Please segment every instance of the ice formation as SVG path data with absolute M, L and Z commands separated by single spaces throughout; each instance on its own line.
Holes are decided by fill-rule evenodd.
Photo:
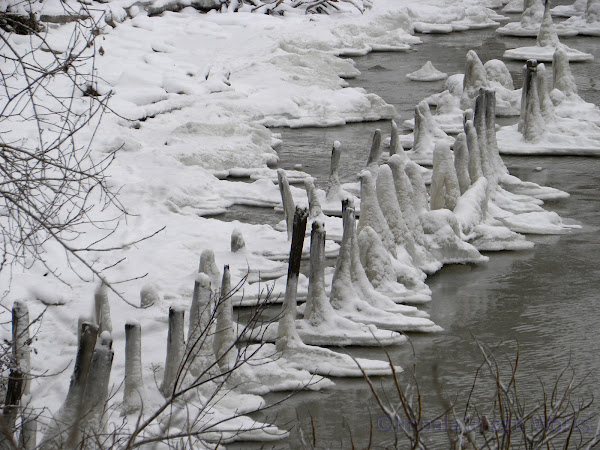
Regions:
M 545 18 L 545 9 L 543 0 L 526 0 L 520 22 L 512 22 L 501 27 L 495 30 L 500 34 L 512 36 L 525 37 L 537 37 L 540 26 Z M 567 27 L 560 25 L 556 28 L 556 32 L 562 37 L 576 36 L 577 32 Z M 548 10 L 548 15 L 551 13 Z
M 588 61 L 594 59 L 591 54 L 583 52 L 570 48 L 565 45 L 560 43 L 556 29 L 553 23 L 549 7 L 549 1 L 546 1 L 543 19 L 538 32 L 536 46 L 524 47 L 507 50 L 502 57 L 517 60 L 524 60 L 535 59 L 542 62 L 551 62 L 556 49 L 561 48 L 565 50 L 570 61 Z M 576 32 L 571 35 L 577 34 Z
M 519 154 L 548 154 L 559 155 L 563 154 L 596 155 L 600 153 L 600 128 L 595 122 L 598 117 L 598 108 L 582 101 L 577 95 L 573 78 L 568 67 L 568 61 L 564 50 L 560 49 L 555 52 L 554 77 L 555 88 L 549 95 L 545 77 L 545 66 L 541 68 L 541 81 L 538 75 L 539 66 L 535 60 L 528 60 L 525 69 L 521 117 L 518 126 L 504 126 L 498 133 L 502 153 Z M 573 117 L 572 111 L 578 111 Z
M 370 172 L 364 170 L 359 176 L 361 183 L 361 211 L 358 228 L 359 233 L 367 226 L 371 227 L 379 234 L 386 249 L 392 256 L 396 257 L 396 245 L 394 241 L 394 237 L 386 221 L 377 197 L 376 185 Z
M 480 88 L 488 86 L 487 73 L 481 61 L 475 51 L 471 50 L 466 54 L 466 64 L 463 82 L 463 91 L 460 106 L 464 110 L 474 107 L 474 101 L 478 94 Z
M 420 69 L 414 72 L 407 74 L 406 77 L 414 81 L 438 81 L 446 79 L 448 75 L 436 69 L 433 65 L 431 61 L 427 61 Z
M 278 173 L 278 181 L 283 207 L 284 215 L 287 226 L 288 240 L 291 240 L 292 232 L 293 219 L 294 215 L 295 205 L 291 192 L 289 182 L 285 173 L 283 169 L 279 169 L 277 173 Z
M 460 195 L 460 189 L 456 171 L 454 167 L 452 152 L 448 146 L 442 143 L 437 144 L 434 152 L 433 171 L 431 190 L 431 210 L 435 210 L 444 208 L 453 210 Z
M 446 134 L 435 121 L 432 115 L 427 102 L 423 99 L 415 108 L 415 116 L 414 141 L 412 149 L 406 153 L 412 160 L 421 165 L 432 165 L 433 161 L 433 151 L 437 142 L 445 142 L 449 145 L 453 145 L 454 139 Z
M 578 5 L 577 11 L 580 14 L 573 14 L 574 17 L 568 18 L 563 24 L 564 26 L 569 28 L 581 35 L 596 36 L 600 36 L 600 2 L 597 0 L 577 0 L 573 6 Z M 560 5 L 551 10 L 554 12 Z
M 142 409 L 147 402 L 147 397 L 142 372 L 141 333 L 141 327 L 139 322 L 130 319 L 125 325 L 125 374 L 123 400 L 123 410 L 125 414 L 129 414 L 134 413 Z

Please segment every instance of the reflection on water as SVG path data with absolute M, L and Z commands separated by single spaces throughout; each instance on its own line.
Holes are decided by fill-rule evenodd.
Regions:
M 445 332 L 434 335 L 416 335 L 411 337 L 416 355 L 418 380 L 424 395 L 424 419 L 433 419 L 442 409 L 435 387 L 433 368 L 437 365 L 443 393 L 463 405 L 482 359 L 473 337 L 490 346 L 497 346 L 511 356 L 516 354 L 517 342 L 520 350 L 521 393 L 531 406 L 541 395 L 540 380 L 548 387 L 569 361 L 578 379 L 589 376 L 578 400 L 600 395 L 599 380 L 600 357 L 596 349 L 600 342 L 598 327 L 600 320 L 600 242 L 597 238 L 600 222 L 598 187 L 600 183 L 600 159 L 581 157 L 506 157 L 505 161 L 511 172 L 521 178 L 554 186 L 572 193 L 570 199 L 548 203 L 547 207 L 584 224 L 583 230 L 561 236 L 533 237 L 537 247 L 530 251 L 493 253 L 488 264 L 447 266 L 428 280 L 434 300 L 425 308 Z M 410 118 L 415 103 L 429 94 L 440 91 L 443 83 L 416 83 L 406 80 L 404 75 L 430 60 L 440 70 L 450 74 L 463 71 L 465 53 L 474 47 L 483 61 L 501 57 L 505 47 L 524 46 L 532 40 L 509 38 L 498 41 L 492 29 L 423 38 L 425 42 L 410 53 L 375 53 L 356 59 L 361 75 L 350 83 L 376 93 L 395 106 L 404 118 Z M 376 445 L 393 445 L 393 432 L 377 429 L 380 412 L 366 384 L 359 380 L 337 380 L 335 388 L 319 393 L 300 394 L 276 409 L 276 423 L 286 427 L 298 421 L 311 442 L 311 417 L 314 421 L 318 447 L 348 448 L 351 436 L 360 448 L 368 442 L 372 418 Z M 323 186 L 327 176 L 330 147 L 334 140 L 340 140 L 346 150 L 341 162 L 341 173 L 345 181 L 355 180 L 355 175 L 365 164 L 373 130 L 377 127 L 388 128 L 386 123 L 368 123 L 325 129 L 280 130 L 284 141 L 280 154 L 282 167 L 291 167 L 301 161 L 305 170 L 317 178 L 317 185 Z M 568 39 L 568 45 L 595 54 L 595 63 L 572 65 L 583 98 L 600 104 L 600 93 L 594 81 L 600 79 L 600 45 L 592 38 Z M 389 350 L 394 361 L 407 369 L 414 361 L 412 349 L 407 345 Z M 386 354 L 381 349 L 355 349 L 352 354 L 384 359 Z M 518 87 L 521 82 L 521 63 L 511 62 L 508 66 Z M 393 392 L 392 382 L 388 377 L 376 380 L 377 387 Z M 474 400 L 481 405 L 490 404 L 489 393 L 477 392 Z M 295 428 L 287 445 L 298 449 L 300 434 Z M 429 439 L 440 444 L 446 442 L 442 433 L 430 433 Z M 589 419 L 600 410 L 599 402 L 581 418 Z M 400 381 L 407 383 L 411 378 L 403 374 Z M 280 395 L 270 395 L 268 401 L 276 401 Z

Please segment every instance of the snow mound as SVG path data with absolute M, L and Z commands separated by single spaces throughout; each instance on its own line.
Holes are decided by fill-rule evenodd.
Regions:
M 447 79 L 448 75 L 436 69 L 433 65 L 431 61 L 427 61 L 420 69 L 414 72 L 407 74 L 406 77 L 414 81 L 437 81 Z

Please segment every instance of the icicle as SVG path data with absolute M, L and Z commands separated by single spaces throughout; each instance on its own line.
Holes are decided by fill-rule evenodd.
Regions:
M 161 393 L 167 398 L 171 396 L 175 387 L 175 382 L 180 371 L 185 352 L 184 331 L 184 308 L 178 305 L 172 305 L 169 310 L 169 319 L 166 360 L 163 381 L 160 388 Z
M 215 261 L 215 255 L 213 249 L 207 249 L 202 252 L 200 259 L 199 268 L 198 272 L 206 274 L 210 279 L 211 285 L 214 289 L 216 291 L 220 285 L 221 279 L 221 274 Z
M 231 237 L 231 241 L 230 246 L 232 254 L 233 253 L 243 252 L 245 249 L 245 241 L 243 236 L 242 231 L 236 228 L 232 232 Z
M 142 308 L 147 308 L 151 306 L 160 301 L 160 297 L 157 289 L 155 285 L 151 283 L 148 283 L 143 286 L 140 292 L 140 304 Z
M 443 143 L 438 143 L 434 151 L 434 161 L 431 188 L 431 210 L 446 208 L 446 209 L 453 210 L 460 195 L 460 191 L 455 169 L 454 168 L 451 151 L 448 145 Z
M 110 314 L 110 306 L 108 298 L 107 286 L 103 283 L 96 289 L 95 296 L 95 312 L 96 316 L 95 318 L 99 328 L 99 333 L 106 331 L 112 334 L 112 324 Z
M 359 178 L 361 182 L 361 213 L 358 227 L 360 232 L 365 226 L 370 226 L 379 234 L 385 247 L 392 256 L 396 258 L 396 250 L 393 236 L 388 226 L 378 201 L 376 191 L 376 186 L 370 171 L 364 171 L 359 174 Z
M 141 345 L 141 327 L 140 323 L 134 320 L 128 320 L 125 325 L 125 374 L 123 404 L 123 410 L 125 414 L 130 414 L 141 410 L 146 402 L 146 393 L 142 374 Z
M 460 133 L 457 137 L 454 146 L 454 165 L 458 181 L 461 195 L 462 194 L 467 191 L 471 184 L 469 173 L 469 154 L 467 144 L 466 133 Z
M 286 290 L 278 327 L 278 337 L 276 343 L 276 347 L 278 351 L 282 351 L 289 347 L 299 345 L 302 343 L 297 331 L 295 322 L 297 313 L 297 291 L 301 260 L 302 251 L 306 229 L 306 225 L 308 216 L 308 212 L 305 208 L 296 207 L 293 225 L 293 231 L 288 268 Z
M 569 60 L 566 50 L 560 46 L 553 54 L 553 62 L 552 66 L 553 70 L 553 89 L 557 89 L 566 95 L 577 94 L 577 87 L 573 76 L 570 69 Z
M 304 183 L 307 194 L 309 205 L 309 219 L 314 219 L 322 214 L 322 210 L 321 206 L 314 183 L 314 180 L 311 178 L 307 178 Z
M 236 338 L 233 320 L 233 307 L 231 299 L 232 294 L 231 279 L 229 265 L 224 265 L 223 276 L 221 287 L 221 293 L 219 302 L 216 308 L 216 328 L 213 343 L 213 348 L 220 368 L 224 371 L 230 370 L 234 366 L 236 349 L 235 344 Z
M 537 66 L 538 92 L 538 96 L 540 103 L 540 107 L 541 113 L 546 123 L 552 122 L 555 118 L 555 114 L 554 105 L 550 97 L 549 93 L 548 84 L 545 65 L 542 63 Z
M 461 109 L 465 110 L 473 107 L 474 101 L 478 94 L 480 88 L 488 86 L 487 74 L 483 65 L 476 52 L 471 49 L 466 56 L 466 65 L 463 83 L 463 92 L 460 103 Z
M 288 236 L 288 240 L 291 240 L 293 222 L 293 218 L 294 212 L 295 207 L 288 180 L 284 170 L 279 168 L 277 171 L 279 188 L 282 199 L 282 203 L 283 207 L 284 215 L 287 225 Z
M 560 46 L 560 42 L 555 29 L 550 11 L 550 4 L 549 0 L 545 0 L 544 9 L 544 14 L 540 28 L 537 38 L 537 42 L 538 46 L 543 47 L 552 47 L 556 48 Z

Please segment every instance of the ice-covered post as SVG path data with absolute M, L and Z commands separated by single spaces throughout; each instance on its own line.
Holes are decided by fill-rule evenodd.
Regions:
M 296 207 L 294 216 L 292 240 L 291 244 L 287 278 L 286 290 L 278 327 L 278 337 L 276 343 L 277 350 L 282 351 L 288 347 L 300 344 L 302 342 L 297 332 L 295 322 L 297 311 L 297 291 L 301 260 L 307 221 L 308 217 L 308 211 L 304 208 Z
M 380 205 L 383 205 L 382 210 L 385 219 L 394 238 L 394 241 L 397 246 L 401 245 L 405 247 L 411 256 L 415 255 L 414 239 L 405 222 L 396 193 L 392 170 L 388 164 L 383 164 L 380 169 L 376 184 L 377 197 Z
M 37 447 L 37 421 L 35 416 L 33 412 L 28 410 L 22 415 L 19 439 L 18 443 L 21 450 L 35 450 Z
M 546 69 L 545 64 L 542 63 L 537 66 L 538 77 L 538 96 L 540 103 L 540 108 L 542 116 L 546 123 L 552 122 L 555 118 L 555 112 L 554 105 L 550 97 L 547 77 L 547 73 Z
M 361 185 L 361 211 L 358 228 L 360 232 L 364 227 L 369 226 L 373 228 L 380 236 L 384 245 L 388 251 L 393 257 L 397 256 L 394 238 L 384 216 L 381 208 L 387 206 L 379 204 L 376 191 L 376 185 L 370 172 L 366 170 L 359 173 L 359 178 Z
M 488 146 L 486 120 L 485 114 L 486 106 L 486 98 L 484 89 L 481 89 L 480 92 L 475 101 L 474 123 L 477 135 L 477 139 L 479 148 L 481 166 L 483 174 L 489 181 L 493 175 L 493 169 Z
M 452 159 L 451 151 L 448 145 L 444 143 L 438 143 L 435 148 L 433 159 L 433 170 L 431 188 L 431 210 L 445 208 L 453 210 L 460 195 L 459 185 Z
M 309 204 L 309 218 L 314 219 L 322 214 L 322 210 L 321 206 L 314 183 L 314 180 L 311 178 L 307 178 L 304 182 L 305 187 Z
M 469 176 L 472 184 L 479 178 L 483 176 L 483 173 L 481 165 L 481 153 L 479 147 L 477 135 L 473 121 L 466 121 L 465 129 L 467 140 L 467 144 L 469 156 Z
M 414 208 L 417 214 L 419 214 L 429 209 L 429 198 L 426 186 L 421 173 L 422 167 L 413 161 L 409 160 L 404 164 L 404 171 L 410 183 L 410 194 Z
M 529 60 L 527 60 L 526 64 L 523 68 L 523 82 L 521 98 L 521 107 L 519 120 L 518 125 L 518 131 L 523 132 L 525 125 L 525 121 L 527 106 L 527 100 L 528 94 L 531 89 L 531 83 L 534 76 L 533 74 L 537 69 L 537 62 L 534 58 Z
M 3 423 L 3 429 L 0 433 L 0 448 L 11 448 L 10 440 L 13 440 L 13 433 L 21 402 L 23 395 L 28 393 L 29 389 L 28 387 L 30 371 L 29 336 L 29 314 L 27 306 L 22 301 L 15 301 L 12 308 L 12 356 L 14 360 L 14 366 L 10 371 L 6 391 L 6 396 L 3 410 L 0 415 L 0 419 Z
M 476 52 L 471 49 L 466 56 L 466 63 L 465 72 L 463 80 L 463 93 L 460 102 L 460 107 L 464 110 L 473 107 L 474 100 L 478 94 L 480 88 L 488 86 L 487 74 L 483 65 Z
M 237 253 L 245 250 L 245 241 L 242 232 L 237 228 L 236 228 L 232 231 L 231 238 L 231 252 L 233 253 Z
M 341 185 L 339 177 L 339 166 L 341 155 L 341 144 L 339 141 L 335 141 L 332 148 L 331 155 L 330 170 L 328 182 L 328 186 L 326 192 L 326 196 L 328 200 L 337 200 L 341 192 Z
M 103 417 L 108 399 L 110 376 L 114 354 L 112 347 L 112 337 L 108 331 L 104 331 L 100 335 L 99 339 L 94 350 L 89 370 L 89 373 L 82 399 L 83 403 L 82 430 L 88 437 L 95 436 L 101 432 L 103 428 Z
M 160 301 L 160 297 L 157 289 L 155 285 L 151 283 L 146 283 L 140 291 L 140 304 L 142 308 L 147 308 L 151 306 Z
M 197 377 L 214 371 L 216 362 L 213 345 L 215 325 L 214 304 L 212 296 L 211 281 L 207 274 L 199 273 L 195 281 L 192 302 L 190 309 L 188 336 L 188 346 L 187 350 L 194 356 L 191 359 L 190 372 Z
M 163 379 L 160 390 L 164 397 L 170 397 L 173 393 L 178 376 L 185 352 L 184 331 L 184 307 L 177 305 L 172 305 L 169 310 L 168 338 L 167 343 L 167 349 L 165 367 Z
M 230 370 L 234 366 L 235 360 L 235 348 L 236 336 L 233 321 L 233 308 L 231 299 L 232 293 L 229 265 L 225 265 L 223 271 L 223 277 L 221 285 L 220 296 L 219 301 L 216 307 L 216 328 L 213 343 L 213 347 L 216 358 L 220 368 L 224 371 Z
M 391 125 L 391 133 L 390 144 L 389 155 L 392 156 L 396 154 L 403 154 L 404 150 L 400 141 L 399 136 L 398 127 L 395 121 L 392 120 Z
M 557 89 L 566 95 L 577 94 L 577 87 L 573 76 L 570 69 L 569 60 L 566 50 L 560 46 L 554 53 L 552 66 L 553 70 L 553 89 Z
M 527 75 L 527 82 L 528 88 L 525 99 L 525 103 L 521 109 L 524 114 L 522 133 L 527 142 L 534 142 L 542 138 L 547 129 L 541 113 L 540 104 L 538 96 L 537 77 L 537 67 L 532 64 L 531 68 L 528 60 Z
M 560 46 L 559 38 L 558 37 L 553 23 L 551 14 L 550 9 L 550 4 L 549 0 L 545 0 L 544 7 L 544 13 L 541 25 L 538 33 L 537 40 L 537 44 L 541 47 L 552 47 L 556 48 Z
M 328 316 L 332 313 L 332 309 L 325 291 L 324 271 L 325 265 L 325 239 L 326 237 L 325 226 L 323 222 L 317 220 L 312 223 L 310 250 L 310 263 L 309 286 L 304 315 L 307 320 L 316 325 L 326 320 Z
M 146 400 L 146 395 L 142 372 L 141 349 L 141 326 L 139 322 L 134 320 L 128 320 L 125 325 L 125 374 L 123 404 L 123 410 L 125 414 L 130 414 L 138 411 L 142 409 Z
M 98 334 L 98 325 L 88 322 L 81 323 L 81 331 L 77 354 L 68 392 L 64 402 L 60 409 L 49 425 L 41 443 L 40 448 L 44 450 L 47 449 L 64 448 L 65 444 L 77 438 L 78 423 L 82 415 L 84 391 L 85 391 Z M 76 445 L 77 441 L 71 443 Z
M 491 167 L 495 178 L 494 183 L 501 175 L 508 174 L 508 170 L 505 165 L 500 155 L 496 135 L 496 94 L 494 89 L 485 89 L 485 119 L 486 127 L 487 151 Z
M 454 165 L 456 172 L 460 190 L 461 195 L 468 190 L 471 184 L 469 173 L 469 154 L 466 134 L 463 132 L 457 136 L 454 146 Z
M 367 169 L 372 171 L 373 174 L 376 175 L 378 167 L 378 163 L 381 155 L 381 138 L 382 134 L 380 129 L 376 129 L 373 136 L 372 140 L 372 144 L 370 150 L 367 162 Z
M 25 303 L 21 301 L 15 301 L 12 308 L 12 348 L 14 361 L 16 366 L 15 368 L 19 373 L 23 380 L 22 390 L 22 394 L 27 395 L 30 393 L 30 373 L 31 369 L 30 354 L 30 333 L 29 312 Z
M 99 333 L 106 331 L 112 334 L 112 325 L 110 313 L 110 306 L 108 298 L 108 293 L 107 286 L 102 282 L 95 292 L 95 306 L 96 322 L 99 328 Z
M 288 240 L 291 240 L 292 234 L 294 211 L 295 207 L 288 180 L 284 170 L 279 168 L 277 171 L 279 188 L 282 200 L 284 215 L 287 224 Z
M 207 249 L 202 252 L 200 259 L 199 268 L 198 272 L 206 274 L 210 279 L 211 284 L 214 289 L 217 290 L 221 280 L 221 274 L 217 265 L 216 266 L 214 250 L 210 249 Z

